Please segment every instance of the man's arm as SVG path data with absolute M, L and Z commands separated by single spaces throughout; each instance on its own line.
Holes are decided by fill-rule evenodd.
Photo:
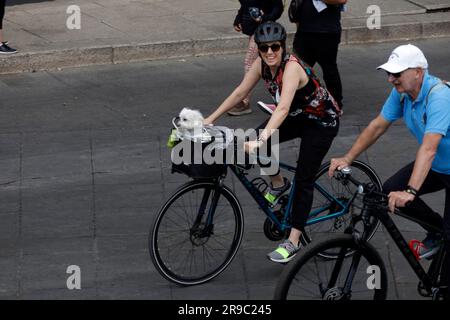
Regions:
M 432 163 L 434 159 L 440 142 L 442 138 L 442 134 L 433 133 L 429 133 L 424 135 L 423 143 L 422 144 L 417 152 L 413 171 L 409 180 L 408 185 L 416 190 L 419 190 L 426 178 L 431 168 Z M 396 207 L 404 207 L 409 202 L 415 200 L 415 195 L 405 191 L 397 191 L 389 193 L 389 206 L 392 213 Z
M 410 186 L 417 190 L 419 190 L 423 183 L 428 173 L 431 168 L 432 163 L 435 157 L 439 144 L 442 138 L 442 134 L 433 133 L 429 133 L 424 135 L 423 142 L 418 151 L 416 157 L 414 168 L 408 184 Z
M 340 158 L 332 158 L 329 170 L 329 177 L 333 176 L 335 170 L 343 168 L 350 165 L 359 155 L 367 149 L 388 129 L 392 122 L 385 120 L 383 116 L 380 114 L 369 124 L 359 136 L 356 141 L 351 148 L 344 157 Z

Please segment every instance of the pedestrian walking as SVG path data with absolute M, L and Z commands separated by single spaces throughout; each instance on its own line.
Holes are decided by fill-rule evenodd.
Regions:
M 348 0 L 294 0 L 297 4 L 297 6 L 290 16 L 291 20 L 297 24 L 297 28 L 293 44 L 294 52 L 304 61 L 312 67 L 318 62 L 323 72 L 323 76 L 326 86 L 337 102 L 341 110 L 343 105 L 342 85 L 337 63 L 337 55 L 341 37 L 341 12 Z
M 239 0 L 241 5 L 233 24 L 236 31 L 249 36 L 248 47 L 244 62 L 244 69 L 246 74 L 258 56 L 258 49 L 254 39 L 254 33 L 256 29 L 261 23 L 269 21 L 276 21 L 281 17 L 284 8 L 282 0 Z M 236 116 L 252 113 L 250 105 L 250 96 L 247 96 L 228 112 L 229 115 Z
M 17 50 L 13 48 L 9 47 L 8 42 L 4 41 L 3 34 L 3 20 L 5 12 L 5 10 L 6 0 L 0 0 L 0 54 L 12 54 L 17 52 Z

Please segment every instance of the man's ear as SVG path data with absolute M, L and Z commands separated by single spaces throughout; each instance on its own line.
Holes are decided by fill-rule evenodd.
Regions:
M 416 68 L 415 71 L 416 71 L 415 74 L 415 79 L 418 79 L 422 77 L 424 72 L 423 73 L 423 69 L 421 68 Z

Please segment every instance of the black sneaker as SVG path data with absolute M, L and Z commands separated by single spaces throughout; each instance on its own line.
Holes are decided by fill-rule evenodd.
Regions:
M 2 42 L 2 44 L 0 46 L 0 54 L 13 54 L 17 52 L 17 50 L 8 46 L 7 43 L 8 42 Z

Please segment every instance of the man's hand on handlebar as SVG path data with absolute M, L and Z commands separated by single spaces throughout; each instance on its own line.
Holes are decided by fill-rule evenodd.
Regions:
M 348 161 L 347 158 L 343 157 L 339 158 L 332 158 L 331 161 L 329 169 L 328 174 L 330 178 L 333 177 L 335 171 L 337 170 L 341 170 L 346 167 L 349 167 L 351 163 L 351 161 Z
M 393 214 L 395 209 L 395 208 L 404 207 L 405 207 L 408 203 L 413 201 L 415 197 L 414 195 L 405 191 L 395 191 L 388 194 L 389 202 L 389 209 Z

